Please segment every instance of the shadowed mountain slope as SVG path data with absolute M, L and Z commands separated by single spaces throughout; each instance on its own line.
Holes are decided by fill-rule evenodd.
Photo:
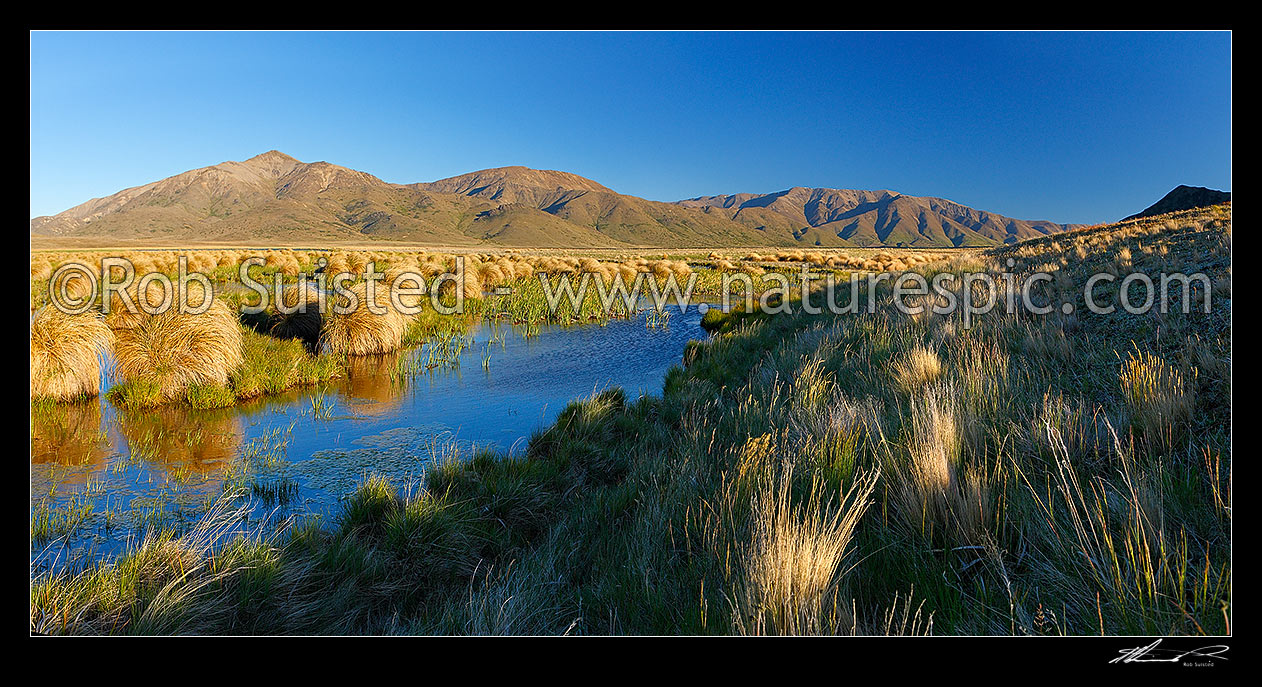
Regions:
M 1195 187 L 1180 185 L 1168 193 L 1157 202 L 1140 213 L 1126 217 L 1122 221 L 1168 213 L 1178 211 L 1206 207 L 1222 203 L 1230 202 L 1231 196 L 1230 192 L 1225 192 L 1202 187 Z

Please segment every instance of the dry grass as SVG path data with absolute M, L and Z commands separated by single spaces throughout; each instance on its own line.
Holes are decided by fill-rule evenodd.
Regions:
M 385 288 L 375 288 L 374 304 L 369 305 L 366 284 L 361 282 L 349 290 L 354 294 L 356 307 L 348 312 L 339 313 L 337 305 L 348 305 L 342 298 L 335 304 L 331 298 L 329 311 L 325 315 L 320 337 L 321 344 L 327 352 L 334 354 L 369 355 L 388 353 L 397 349 L 402 345 L 410 319 L 407 315 L 394 308 L 391 304 Z M 379 312 L 373 312 L 374 306 Z
M 948 385 L 938 385 L 927 391 L 923 398 L 913 400 L 906 461 L 889 460 L 895 465 L 894 497 L 906 523 L 913 531 L 931 537 L 935 535 L 947 537 L 953 546 L 977 546 L 986 542 L 988 529 L 992 521 L 991 482 L 994 476 L 977 469 L 966 467 L 963 462 L 962 419 L 954 389 Z
M 1185 381 L 1184 374 L 1156 356 L 1146 351 L 1133 351 L 1122 364 L 1119 381 L 1125 405 L 1133 425 L 1147 436 L 1158 437 L 1172 437 L 1190 419 L 1195 405 L 1195 385 Z
M 772 466 L 770 475 L 763 474 L 752 501 L 750 536 L 739 561 L 743 570 L 732 600 L 733 631 L 748 635 L 790 635 L 853 633 L 855 625 L 850 606 L 841 594 L 854 531 L 867 508 L 878 479 L 876 474 L 858 477 L 836 503 L 823 482 L 812 480 L 805 503 L 793 503 L 791 477 L 789 472 Z
M 64 401 L 98 394 L 102 357 L 108 352 L 112 339 L 111 331 L 95 313 L 69 315 L 53 307 L 46 307 L 32 318 L 30 357 L 31 398 Z
M 121 379 L 141 383 L 151 387 L 164 399 L 172 399 L 193 384 L 226 386 L 231 376 L 241 365 L 244 358 L 241 329 L 235 312 L 226 302 L 215 299 L 206 312 L 198 314 L 180 313 L 175 307 L 156 315 L 144 315 L 134 320 L 128 318 L 130 326 L 115 330 L 115 372 Z
M 910 349 L 895 360 L 891 366 L 895 381 L 899 388 L 909 392 L 913 392 L 937 380 L 942 371 L 942 362 L 934 351 L 922 345 L 918 345 Z

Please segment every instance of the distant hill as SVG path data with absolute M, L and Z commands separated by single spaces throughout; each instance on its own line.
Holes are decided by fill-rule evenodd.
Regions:
M 678 202 L 684 206 L 720 211 L 739 223 L 773 226 L 790 232 L 797 242 L 824 246 L 847 245 L 872 246 L 986 246 L 1012 242 L 1063 231 L 1073 226 L 1042 221 L 1017 220 L 964 206 L 941 198 L 908 196 L 890 191 L 870 191 L 796 187 L 779 193 L 760 195 L 744 194 L 698 198 Z
M 568 172 L 512 167 L 489 169 L 427 183 L 390 184 L 370 174 L 323 162 L 306 163 L 274 150 L 241 162 L 231 161 L 194 170 L 78 205 L 57 215 L 33 218 L 30 227 L 32 243 L 77 238 L 98 242 L 167 245 L 190 242 L 256 245 L 300 245 L 377 240 L 423 245 L 548 247 L 893 246 L 937 247 L 994 245 L 1064 231 L 1073 225 L 1011 219 L 939 198 L 907 196 L 891 191 L 792 188 L 778 193 L 722 195 L 671 202 L 652 201 L 616 192 L 596 182 Z
M 1126 217 L 1122 221 L 1172 212 L 1205 207 L 1230 201 L 1231 192 L 1225 192 L 1202 187 L 1195 187 L 1180 185 L 1168 193 L 1154 204 L 1137 214 Z

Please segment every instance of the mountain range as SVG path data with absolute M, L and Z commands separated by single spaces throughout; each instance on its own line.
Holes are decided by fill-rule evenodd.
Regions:
M 241 161 L 231 161 L 197 169 L 80 204 L 61 213 L 30 220 L 32 244 L 73 240 L 109 244 L 173 245 L 193 242 L 245 245 L 292 245 L 384 241 L 415 245 L 586 248 L 650 247 L 805 246 L 835 247 L 864 246 L 948 247 L 994 245 L 1064 231 L 1077 225 L 1013 219 L 939 198 L 910 196 L 895 192 L 796 187 L 775 193 L 707 196 L 672 202 L 653 201 L 618 193 L 590 179 L 566 172 L 514 167 L 489 169 L 427 183 L 391 184 L 367 173 L 324 162 L 307 163 L 275 150 Z

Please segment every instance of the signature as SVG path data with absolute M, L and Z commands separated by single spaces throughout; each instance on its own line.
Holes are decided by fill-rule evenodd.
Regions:
M 1111 660 L 1110 663 L 1177 663 L 1188 657 L 1214 660 L 1219 659 L 1228 660 L 1224 653 L 1230 648 L 1225 645 L 1213 645 L 1191 650 L 1184 651 L 1158 648 L 1163 640 L 1157 639 L 1149 645 L 1121 650 L 1120 655 Z

